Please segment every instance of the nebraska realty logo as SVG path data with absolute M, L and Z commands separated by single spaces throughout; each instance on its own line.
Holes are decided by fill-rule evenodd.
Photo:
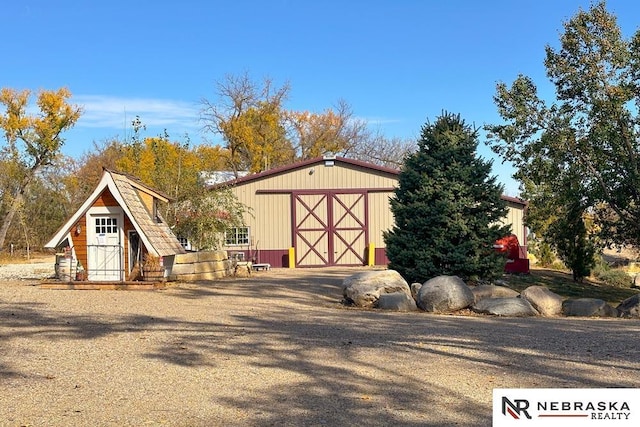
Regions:
M 512 426 L 562 426 L 562 427 L 591 425 L 596 426 L 640 426 L 640 389 L 628 389 L 617 388 L 613 389 L 493 389 L 493 427 Z

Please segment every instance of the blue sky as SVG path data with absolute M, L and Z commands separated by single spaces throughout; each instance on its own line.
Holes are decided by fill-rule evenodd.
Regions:
M 172 139 L 181 139 L 186 132 L 194 143 L 203 141 L 198 120 L 202 98 L 215 100 L 215 84 L 226 76 L 247 73 L 257 82 L 268 76 L 278 85 L 288 82 L 292 88 L 285 108 L 321 112 L 343 99 L 350 104 L 356 116 L 387 136 L 416 139 L 424 122 L 435 119 L 443 110 L 461 114 L 466 121 L 480 126 L 500 121 L 492 99 L 497 81 L 511 82 L 521 73 L 531 76 L 542 91 L 550 93 L 543 65 L 545 44 L 557 46 L 563 22 L 591 3 L 587 0 L 486 1 L 350 0 L 195 1 L 135 0 L 121 1 L 24 0 L 3 5 L 0 14 L 2 21 L 0 87 L 35 90 L 68 87 L 73 94 L 72 102 L 83 105 L 85 112 L 73 130 L 67 133 L 64 153 L 75 157 L 92 148 L 93 143 L 130 133 L 130 121 L 138 114 L 147 126 L 146 136 L 156 136 L 166 128 Z M 640 2 L 612 0 L 606 2 L 627 37 L 637 30 L 640 19 Z M 518 186 L 510 177 L 513 170 L 495 157 L 494 169 L 509 195 L 518 195 Z M 494 158 L 490 150 L 482 142 L 478 153 L 485 158 Z

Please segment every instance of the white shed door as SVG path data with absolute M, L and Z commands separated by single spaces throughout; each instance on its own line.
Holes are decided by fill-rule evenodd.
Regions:
M 88 243 L 88 279 L 98 281 L 117 281 L 121 280 L 122 270 L 121 230 L 121 221 L 119 215 L 107 214 L 109 215 L 92 215 L 90 220 L 91 224 L 91 228 L 88 234 L 91 236 Z

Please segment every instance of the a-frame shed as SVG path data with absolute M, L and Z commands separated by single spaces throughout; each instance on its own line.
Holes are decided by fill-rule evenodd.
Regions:
M 165 203 L 169 201 L 168 197 L 144 184 L 135 177 L 105 169 L 98 185 L 82 205 L 55 234 L 44 247 L 51 248 L 65 249 L 72 261 L 72 265 L 80 264 L 86 272 L 88 280 L 97 281 L 123 281 L 128 279 L 136 264 L 140 264 L 146 256 L 160 257 L 165 265 L 170 266 L 174 255 L 185 252 L 184 248 L 158 213 L 158 203 Z

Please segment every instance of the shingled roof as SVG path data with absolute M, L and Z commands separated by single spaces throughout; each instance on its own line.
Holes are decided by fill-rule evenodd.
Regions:
M 137 231 L 148 239 L 149 243 L 155 250 L 159 256 L 166 256 L 185 252 L 184 248 L 177 239 L 169 227 L 159 215 L 156 219 L 152 213 L 147 209 L 140 198 L 137 188 L 146 192 L 165 202 L 169 201 L 168 197 L 157 191 L 150 188 L 131 176 L 113 171 L 106 171 L 110 174 L 124 201 L 129 210 L 130 218 L 136 227 Z

